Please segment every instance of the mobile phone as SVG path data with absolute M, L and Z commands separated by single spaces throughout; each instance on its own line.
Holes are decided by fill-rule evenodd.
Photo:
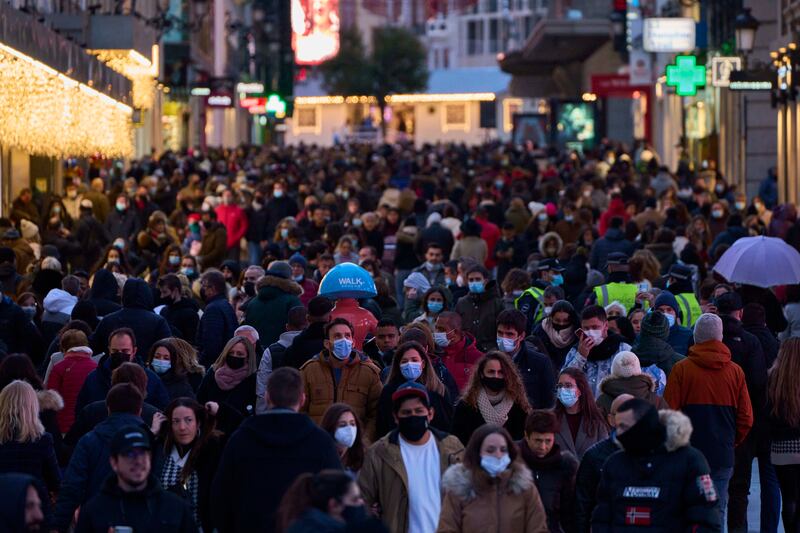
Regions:
M 648 292 L 649 288 L 649 286 L 647 282 L 640 282 L 637 287 L 639 292 Z
M 575 334 L 580 337 L 584 336 L 584 332 L 581 328 L 577 328 L 579 329 L 576 329 Z
M 113 531 L 115 533 L 133 533 L 133 528 L 128 526 L 114 526 Z

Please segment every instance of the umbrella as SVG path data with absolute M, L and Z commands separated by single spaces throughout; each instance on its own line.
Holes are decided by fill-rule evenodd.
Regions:
M 318 295 L 325 296 L 333 299 L 344 298 L 370 298 L 378 295 L 374 281 L 369 273 L 363 268 L 353 263 L 346 262 L 338 265 L 331 269 L 321 281 Z
M 781 239 L 772 237 L 758 236 L 739 239 L 725 252 L 714 267 L 714 270 L 730 282 L 757 286 L 765 288 L 781 285 L 795 284 L 800 283 L 800 253 L 794 248 Z

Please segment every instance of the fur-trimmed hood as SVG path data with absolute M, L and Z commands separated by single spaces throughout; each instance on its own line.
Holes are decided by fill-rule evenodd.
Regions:
M 659 411 L 659 421 L 666 427 L 667 435 L 665 443 L 665 447 L 668 452 L 671 452 L 689 445 L 693 429 L 691 422 L 688 416 L 678 411 L 665 409 Z
M 478 498 L 477 485 L 472 472 L 462 464 L 457 464 L 449 467 L 442 476 L 442 487 L 444 491 L 450 492 L 466 502 Z M 511 465 L 510 474 L 501 474 L 501 479 L 506 482 L 508 492 L 517 495 L 521 494 L 534 487 L 534 481 L 530 470 L 518 459 Z
M 546 242 L 553 239 L 557 245 L 557 254 L 559 254 L 563 248 L 564 245 L 562 237 L 557 233 L 552 231 L 546 233 L 539 237 L 538 243 L 540 251 L 544 251 Z
M 605 393 L 615 397 L 624 393 L 632 394 L 637 397 L 642 397 L 635 392 L 643 392 L 645 389 L 651 392 L 656 392 L 656 383 L 650 375 L 643 373 L 628 377 L 624 377 L 608 375 L 601 380 L 598 389 L 601 393 Z
M 273 288 L 285 293 L 298 296 L 303 293 L 303 289 L 299 284 L 292 280 L 285 279 L 274 275 L 264 275 L 256 282 L 256 288 L 259 292 L 264 288 Z
M 37 392 L 37 396 L 38 398 L 40 411 L 59 411 L 64 408 L 64 401 L 60 394 L 54 390 L 45 389 Z

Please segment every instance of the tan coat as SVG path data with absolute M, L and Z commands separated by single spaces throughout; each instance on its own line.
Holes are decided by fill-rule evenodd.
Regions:
M 367 450 L 363 466 L 359 473 L 358 482 L 367 507 L 371 507 L 375 504 L 379 505 L 382 519 L 392 533 L 406 533 L 408 529 L 409 502 L 408 495 L 408 476 L 402 457 L 398 437 L 398 431 L 395 430 L 377 441 Z M 445 472 L 450 466 L 460 462 L 464 449 L 462 443 L 455 437 L 446 433 L 431 429 L 439 451 L 441 472 Z
M 443 476 L 442 485 L 445 495 L 441 511 L 437 533 L 548 533 L 546 514 L 530 470 L 519 459 L 494 480 L 481 470 L 476 475 L 464 465 L 456 465 L 448 469 Z
M 378 408 L 378 403 L 383 386 L 380 377 L 380 370 L 369 359 L 358 354 L 343 365 L 338 385 L 334 380 L 334 367 L 338 362 L 326 349 L 305 363 L 300 370 L 304 382 L 306 398 L 302 411 L 306 413 L 319 425 L 325 412 L 334 403 L 345 403 L 352 407 L 365 429 L 365 435 L 370 441 L 374 438 Z

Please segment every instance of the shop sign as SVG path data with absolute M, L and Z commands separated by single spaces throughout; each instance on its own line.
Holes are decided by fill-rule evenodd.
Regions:
M 706 82 L 706 67 L 701 65 L 696 65 L 696 56 L 678 55 L 675 60 L 675 64 L 666 66 L 666 85 L 675 87 L 676 93 L 680 96 L 693 96 L 697 94 L 697 89 L 704 86 Z
M 773 74 L 767 70 L 759 70 L 757 71 L 736 71 L 731 73 L 728 89 L 732 91 L 771 91 L 773 87 Z
M 696 37 L 696 22 L 690 18 L 646 18 L 644 22 L 643 45 L 644 50 L 650 52 L 666 52 L 671 53 L 689 51 L 695 49 Z
M 739 57 L 723 57 L 722 56 L 712 58 L 711 64 L 712 76 L 712 85 L 715 87 L 727 87 L 729 86 L 731 74 L 735 71 L 740 71 L 742 67 L 742 59 Z

